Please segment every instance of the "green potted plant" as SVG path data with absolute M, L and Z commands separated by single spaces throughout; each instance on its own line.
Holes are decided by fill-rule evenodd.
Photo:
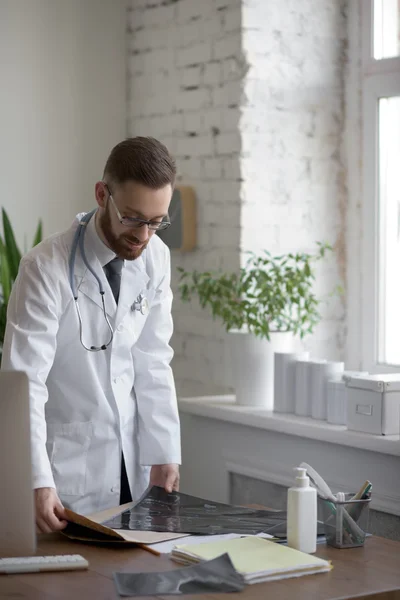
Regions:
M 193 271 L 189 273 L 180 267 L 179 294 L 183 302 L 189 302 L 196 295 L 202 308 L 210 310 L 213 318 L 221 321 L 227 331 L 232 334 L 233 366 L 237 402 L 241 404 L 254 404 L 272 408 L 273 404 L 274 352 L 292 352 L 295 336 L 303 337 L 313 332 L 321 317 L 318 308 L 320 302 L 314 294 L 315 263 L 333 250 L 329 244 L 318 242 L 314 253 L 299 252 L 276 256 L 265 250 L 260 256 L 250 252 L 247 263 L 238 272 L 218 273 Z
M 22 256 L 15 239 L 13 229 L 4 207 L 2 210 L 3 236 L 0 235 L 0 328 L 0 361 L 4 339 L 6 324 L 7 308 L 12 286 L 17 276 L 20 261 Z M 33 247 L 42 240 L 42 224 L 40 220 L 33 241 Z

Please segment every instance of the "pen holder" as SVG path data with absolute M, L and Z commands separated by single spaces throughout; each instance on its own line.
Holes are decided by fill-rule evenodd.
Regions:
M 342 494 L 342 499 L 336 501 L 332 501 L 319 497 L 319 502 L 325 529 L 326 543 L 331 546 L 338 548 L 350 548 L 364 545 L 366 534 L 368 527 L 370 497 L 365 499 L 357 500 L 352 500 L 355 494 Z

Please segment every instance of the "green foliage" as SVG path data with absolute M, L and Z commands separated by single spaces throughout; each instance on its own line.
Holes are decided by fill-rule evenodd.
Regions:
M 232 329 L 244 329 L 261 338 L 270 339 L 270 331 L 290 331 L 302 338 L 307 334 L 311 334 L 321 317 L 318 311 L 319 302 L 313 292 L 313 284 L 315 279 L 314 268 L 315 262 L 323 258 L 328 251 L 334 251 L 329 244 L 318 242 L 315 254 L 301 253 L 273 256 L 266 250 L 259 256 L 251 253 L 246 265 L 237 273 L 188 272 L 181 268 L 177 268 L 180 273 L 179 291 L 182 301 L 189 302 L 196 294 L 202 308 L 209 307 L 214 318 L 220 319 L 228 332 Z
M 7 308 L 12 286 L 17 276 L 20 261 L 22 256 L 16 242 L 12 226 L 4 207 L 2 210 L 3 238 L 0 234 L 0 328 L 0 347 L 3 345 L 6 323 Z M 40 220 L 33 241 L 33 246 L 37 245 L 42 239 L 42 224 Z

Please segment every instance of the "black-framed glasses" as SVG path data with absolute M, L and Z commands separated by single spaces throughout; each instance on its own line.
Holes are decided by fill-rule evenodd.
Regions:
M 109 195 L 109 197 L 118 217 L 119 221 L 123 226 L 131 228 L 138 228 L 147 225 L 149 230 L 163 230 L 169 227 L 172 223 L 168 220 L 164 219 L 161 221 L 150 221 L 143 219 L 134 217 L 130 217 L 122 216 L 115 202 L 108 185 L 104 183 Z

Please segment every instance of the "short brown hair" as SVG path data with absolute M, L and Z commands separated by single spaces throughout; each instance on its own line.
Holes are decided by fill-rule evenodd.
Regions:
M 113 183 L 121 184 L 127 181 L 135 181 L 153 189 L 159 189 L 169 184 L 174 186 L 176 174 L 176 164 L 165 145 L 151 137 L 134 137 L 126 139 L 115 146 L 112 150 L 107 160 L 104 171 L 103 178 L 109 180 Z

